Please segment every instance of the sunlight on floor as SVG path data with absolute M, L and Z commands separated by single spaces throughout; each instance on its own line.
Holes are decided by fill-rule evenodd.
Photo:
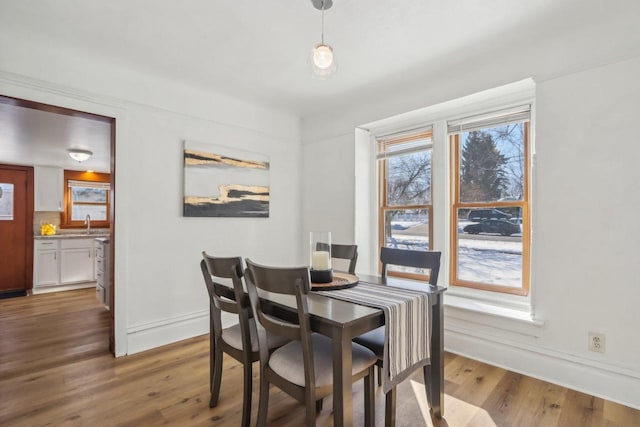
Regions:
M 440 427 L 449 426 L 497 427 L 497 426 L 487 411 L 479 407 L 475 406 L 446 394 L 445 393 L 444 400 L 445 416 L 440 423 L 436 422 L 435 426 Z M 425 394 L 424 383 L 412 380 L 410 381 L 414 397 L 419 406 L 421 414 L 426 426 L 430 427 L 434 427 L 434 423 L 431 419 L 429 408 Z

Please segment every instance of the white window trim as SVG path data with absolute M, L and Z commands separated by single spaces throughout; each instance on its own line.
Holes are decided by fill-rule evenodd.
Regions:
M 533 270 L 530 279 L 530 291 L 528 296 L 519 296 L 468 288 L 450 286 L 450 277 L 449 264 L 451 250 L 449 237 L 450 223 L 449 209 L 451 204 L 450 187 L 450 144 L 447 129 L 447 121 L 509 108 L 531 103 L 530 150 L 530 161 L 532 165 L 530 176 L 530 186 L 534 181 L 534 165 L 532 160 L 535 154 L 535 83 L 530 79 L 521 81 L 454 100 L 363 125 L 357 130 L 368 132 L 371 151 L 375 151 L 375 140 L 383 135 L 428 125 L 433 125 L 433 140 L 432 163 L 433 172 L 432 189 L 433 216 L 435 224 L 432 238 L 434 250 L 442 250 L 443 256 L 439 284 L 448 288 L 444 298 L 445 306 L 495 317 L 536 326 L 543 326 L 544 322 L 536 316 L 534 303 L 536 288 Z M 370 215 L 369 233 L 373 242 L 378 242 L 378 215 Z M 377 274 L 377 245 L 373 245 L 370 262 L 364 269 L 371 274 Z M 376 178 L 371 189 L 372 202 L 377 203 L 378 187 Z M 534 190 L 530 191 L 530 202 L 533 206 Z M 532 247 L 535 237 L 532 232 L 531 241 Z M 531 250 L 532 264 L 535 256 Z M 374 163 L 375 156 L 371 155 L 371 159 Z

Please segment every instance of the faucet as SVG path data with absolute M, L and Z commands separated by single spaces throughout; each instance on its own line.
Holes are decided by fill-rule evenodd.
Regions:
M 84 223 L 87 227 L 86 230 L 87 234 L 90 234 L 91 230 L 91 221 L 90 214 L 87 214 L 85 219 Z

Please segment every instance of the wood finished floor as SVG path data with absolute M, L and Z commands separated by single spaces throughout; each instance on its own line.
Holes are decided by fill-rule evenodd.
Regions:
M 0 300 L 0 426 L 160 426 L 239 426 L 241 418 L 242 370 L 239 364 L 228 358 L 224 360 L 223 386 L 218 408 L 209 408 L 208 357 L 208 336 L 198 337 L 142 353 L 115 359 L 107 352 L 108 315 L 95 299 L 93 289 L 84 290 Z M 446 354 L 445 371 L 445 417 L 441 420 L 430 420 L 420 374 L 415 375 L 398 388 L 397 426 L 581 426 L 640 426 L 640 411 L 455 355 Z M 272 388 L 270 396 L 269 424 L 275 426 L 299 426 L 304 424 L 304 408 L 282 392 Z M 355 425 L 363 425 L 361 384 L 356 384 L 354 401 Z M 327 399 L 317 422 L 317 426 L 332 426 L 331 400 Z M 383 426 L 384 399 L 379 388 L 376 409 L 377 426 Z M 254 371 L 254 423 L 257 404 L 258 374 Z

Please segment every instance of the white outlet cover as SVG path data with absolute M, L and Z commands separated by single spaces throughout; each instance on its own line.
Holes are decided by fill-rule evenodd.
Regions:
M 588 344 L 588 350 L 601 353 L 605 353 L 606 345 L 606 338 L 605 334 L 601 333 L 591 332 L 591 330 L 588 334 L 589 339 Z

